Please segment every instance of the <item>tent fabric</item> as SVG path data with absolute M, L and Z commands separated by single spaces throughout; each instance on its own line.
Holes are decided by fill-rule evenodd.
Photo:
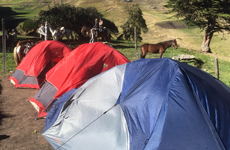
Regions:
M 221 150 L 230 149 L 230 98 L 230 88 L 212 76 L 201 70 L 192 66 L 166 58 L 160 59 L 143 59 L 117 66 L 99 75 L 92 78 L 76 90 L 70 98 L 66 101 L 61 110 L 56 112 L 58 115 L 48 128 L 46 121 L 45 129 L 42 134 L 52 146 L 55 149 L 81 149 L 88 150 L 92 149 L 121 150 L 138 150 L 142 149 L 147 150 L 163 150 L 167 149 L 178 150 L 193 150 L 198 149 Z
M 40 84 L 45 80 L 45 74 L 59 61 L 66 55 L 70 52 L 73 51 L 69 47 L 62 43 L 57 41 L 53 41 L 49 40 L 51 41 L 44 41 L 34 46 L 28 53 L 22 61 L 17 67 L 15 71 L 9 78 L 15 85 L 15 87 L 35 88 L 38 89 L 40 88 Z
M 41 88 L 29 101 L 34 102 L 39 108 L 38 117 L 46 117 L 47 113 L 53 104 L 54 100 L 58 98 L 68 91 L 75 88 L 79 88 L 83 84 L 90 78 L 115 66 L 130 62 L 125 56 L 118 51 L 109 46 L 104 44 L 100 42 L 97 42 L 88 44 L 90 43 L 83 44 L 76 48 L 67 56 L 63 59 L 54 67 L 47 72 L 46 77 L 46 83 Z
M 45 122 L 46 125 L 44 130 L 47 130 L 56 120 L 58 116 L 58 111 L 59 113 L 62 107 L 66 101 L 67 100 L 68 100 L 75 91 L 78 88 L 75 88 L 65 93 L 59 98 L 58 99 L 52 106 L 52 108 L 49 112 L 46 117 Z

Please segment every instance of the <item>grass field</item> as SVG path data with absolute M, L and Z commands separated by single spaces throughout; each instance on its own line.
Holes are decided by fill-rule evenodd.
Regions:
M 215 76 L 215 58 L 218 58 L 219 62 L 220 80 L 229 86 L 230 86 L 230 55 L 228 46 L 230 35 L 227 33 L 224 34 L 226 35 L 215 33 L 210 46 L 213 53 L 209 54 L 201 53 L 200 48 L 203 37 L 203 32 L 200 32 L 200 28 L 191 28 L 178 21 L 174 18 L 169 18 L 172 16 L 165 14 L 165 10 L 162 6 L 163 2 L 159 0 L 134 0 L 133 2 L 139 3 L 143 13 L 143 16 L 149 29 L 149 32 L 145 34 L 142 34 L 143 41 L 137 45 L 140 55 L 140 45 L 144 43 L 155 43 L 172 39 L 176 38 L 180 47 L 176 50 L 172 48 L 167 49 L 163 57 L 167 57 L 171 58 L 180 54 L 189 54 L 193 55 L 197 58 L 193 61 L 185 62 L 191 65 L 198 67 L 214 76 Z M 12 0 L 8 1 L 4 0 L 0 0 L 0 11 L 6 9 L 9 14 L 5 13 L 1 13 L 0 16 L 1 18 L 10 17 L 6 19 L 13 19 L 13 23 L 17 23 L 22 21 L 26 19 L 36 19 L 40 10 L 44 10 L 47 9 L 47 4 L 51 5 L 62 1 L 60 0 L 53 1 L 49 0 Z M 67 0 L 62 2 L 69 3 L 81 7 L 96 7 L 98 11 L 102 13 L 106 19 L 113 21 L 116 25 L 121 33 L 120 25 L 124 23 L 125 17 L 123 10 L 124 2 L 117 0 Z M 128 58 L 132 61 L 137 60 L 133 41 L 118 41 L 114 39 L 112 43 L 115 49 L 121 52 Z M 7 59 L 6 63 L 7 65 L 6 72 L 13 71 L 16 67 L 14 63 L 12 53 L 7 53 Z M 146 58 L 155 58 L 159 57 L 159 54 L 147 54 Z M 0 74 L 3 75 L 3 63 L 1 62 L 0 70 Z M 2 61 L 2 53 L 0 53 L 0 61 Z M 18 37 L 22 39 L 27 37 Z M 153 9 L 154 6 L 157 9 Z M 15 15 L 13 11 L 17 13 Z
M 163 58 L 164 57 L 172 58 L 174 56 L 178 56 L 179 54 L 183 54 L 194 55 L 196 59 L 185 61 L 186 60 L 180 61 L 186 63 L 195 67 L 197 67 L 206 72 L 210 74 L 214 77 L 216 77 L 216 75 L 215 68 L 216 70 L 215 63 L 215 58 L 217 57 L 210 56 L 202 53 L 198 53 L 195 51 L 190 50 L 180 47 L 177 50 L 171 47 L 166 50 L 167 51 L 163 54 Z M 135 48 L 135 43 L 132 41 L 123 41 L 122 43 L 116 42 L 119 44 L 114 44 L 114 47 L 132 61 L 133 61 L 137 60 Z M 223 59 L 218 59 L 219 71 L 219 80 L 223 82 L 230 87 L 230 62 Z M 146 55 L 146 59 L 159 58 L 159 54 L 155 54 L 149 53 Z M 138 46 L 138 52 L 140 55 L 140 45 L 143 43 L 139 43 Z

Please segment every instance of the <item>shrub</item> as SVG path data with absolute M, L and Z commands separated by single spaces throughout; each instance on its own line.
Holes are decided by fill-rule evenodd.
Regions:
M 27 33 L 35 30 L 37 26 L 37 22 L 32 20 L 27 20 L 25 21 L 24 21 L 22 29 L 23 29 L 23 31 L 27 32 Z

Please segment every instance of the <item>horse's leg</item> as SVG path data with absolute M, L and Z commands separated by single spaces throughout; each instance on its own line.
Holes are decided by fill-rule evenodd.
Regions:
M 89 33 L 90 41 L 89 43 L 93 43 L 94 41 L 94 30 L 92 28 Z
M 162 58 L 163 53 L 161 51 L 160 54 L 160 58 Z
M 65 36 L 67 40 L 67 45 L 69 45 L 69 39 L 68 35 L 65 35 Z
M 143 46 L 141 46 L 141 54 L 140 55 L 141 59 L 144 59 L 147 53 L 147 51 L 145 51 L 145 47 Z
M 140 55 L 141 59 L 145 59 L 146 54 L 144 55 L 143 55 L 142 51 Z
M 162 57 L 162 56 L 165 51 L 165 49 L 164 48 L 160 48 L 159 50 L 160 56 L 161 59 Z
M 107 31 L 107 41 L 110 42 L 110 34 L 108 30 Z
M 99 34 L 97 30 L 95 33 L 94 40 L 94 42 L 97 42 L 99 37 Z
M 140 58 L 143 59 L 143 54 L 141 50 Z
M 93 43 L 93 34 L 90 34 L 89 36 L 90 38 L 90 42 L 88 43 Z
M 109 41 L 109 35 L 108 30 L 106 33 L 105 39 L 108 43 Z
M 161 59 L 162 57 L 162 56 L 165 51 L 163 48 L 163 50 L 161 49 L 159 50 L 160 56 Z

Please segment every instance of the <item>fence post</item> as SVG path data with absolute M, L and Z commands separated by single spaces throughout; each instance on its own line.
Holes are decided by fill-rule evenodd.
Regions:
M 6 71 L 6 40 L 5 25 L 5 20 L 3 17 L 2 22 L 2 45 L 3 59 L 3 72 L 5 75 Z
M 46 20 L 45 25 L 45 41 L 49 39 L 48 34 L 48 22 Z
M 136 56 L 138 60 L 139 58 L 137 47 L 137 42 L 136 31 L 136 27 L 134 27 L 134 36 L 135 42 L 135 46 Z
M 218 62 L 218 58 L 215 58 L 215 62 L 216 74 L 216 78 L 219 79 L 219 69 Z

